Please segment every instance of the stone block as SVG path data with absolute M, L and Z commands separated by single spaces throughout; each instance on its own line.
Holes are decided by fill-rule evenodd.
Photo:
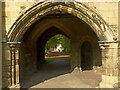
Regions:
M 118 25 L 118 18 L 116 17 L 110 17 L 109 20 L 109 24 L 112 25 Z
M 113 88 L 115 83 L 119 82 L 118 81 L 118 77 L 111 76 L 103 75 L 102 75 L 102 81 L 99 86 L 101 87 L 99 88 Z

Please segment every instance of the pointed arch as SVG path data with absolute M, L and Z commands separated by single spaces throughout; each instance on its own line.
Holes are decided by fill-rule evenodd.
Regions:
M 82 20 L 89 25 L 96 34 L 98 38 L 102 41 L 112 41 L 117 39 L 117 38 L 114 32 L 107 23 L 103 20 L 101 16 L 94 11 L 93 10 L 82 3 L 78 2 L 51 2 L 45 1 L 47 2 L 42 2 L 38 3 L 27 10 L 21 15 L 19 17 L 12 26 L 9 31 L 7 35 L 8 37 L 8 41 L 13 42 L 15 42 L 20 41 L 24 34 L 32 24 L 36 22 L 38 20 L 49 14 L 57 12 L 61 13 L 63 12 L 68 13 L 72 15 L 77 17 Z

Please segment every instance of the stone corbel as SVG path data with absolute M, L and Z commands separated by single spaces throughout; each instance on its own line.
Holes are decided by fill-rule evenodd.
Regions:
M 11 47 L 9 48 L 13 48 L 20 47 L 18 46 L 22 43 L 20 42 L 7 42 L 7 44 Z
M 110 46 L 108 42 L 107 44 L 105 41 L 100 41 L 98 42 L 101 49 L 105 49 Z

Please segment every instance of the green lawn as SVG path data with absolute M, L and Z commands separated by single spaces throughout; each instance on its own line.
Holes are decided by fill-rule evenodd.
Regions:
M 46 60 L 45 58 L 46 62 L 52 62 L 54 60 L 51 58 L 46 58 Z

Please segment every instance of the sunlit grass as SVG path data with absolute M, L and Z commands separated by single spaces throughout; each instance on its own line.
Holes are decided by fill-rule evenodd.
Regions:
M 54 60 L 51 58 L 46 58 L 46 60 L 45 58 L 46 62 L 52 62 Z

